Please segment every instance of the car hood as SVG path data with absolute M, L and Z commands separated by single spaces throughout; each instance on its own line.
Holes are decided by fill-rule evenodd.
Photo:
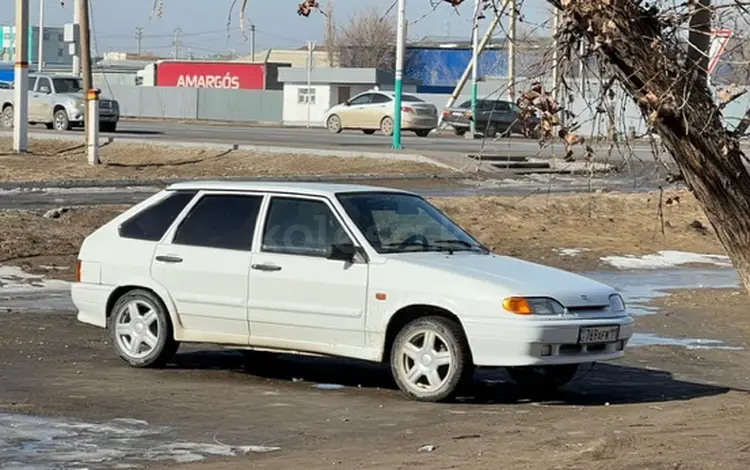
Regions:
M 82 92 L 77 92 L 75 93 L 57 93 L 56 96 L 82 101 L 85 99 L 85 94 Z M 100 94 L 99 98 L 100 100 L 111 101 L 112 99 L 107 96 Z
M 488 255 L 465 252 L 457 252 L 452 255 L 440 252 L 393 255 L 393 259 L 398 258 L 400 262 L 421 266 L 472 278 L 495 285 L 507 291 L 511 295 L 552 297 L 568 308 L 582 307 L 591 308 L 598 306 L 609 307 L 609 296 L 617 291 L 611 287 L 589 278 L 570 272 L 510 257 L 492 254 Z

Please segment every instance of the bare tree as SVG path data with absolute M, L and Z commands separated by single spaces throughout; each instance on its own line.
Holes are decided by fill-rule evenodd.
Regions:
M 382 12 L 373 7 L 367 7 L 356 12 L 342 28 L 337 28 L 335 32 L 335 42 L 332 47 L 338 55 L 342 67 L 368 67 L 392 70 L 395 64 L 395 58 L 396 20 L 390 15 L 382 16 Z

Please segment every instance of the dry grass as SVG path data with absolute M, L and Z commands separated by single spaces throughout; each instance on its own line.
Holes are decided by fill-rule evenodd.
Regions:
M 210 178 L 236 176 L 269 176 L 354 174 L 367 175 L 425 174 L 440 175 L 448 174 L 449 170 L 427 163 L 380 160 L 371 158 L 347 158 L 298 155 L 260 154 L 243 151 L 227 151 L 204 148 L 181 148 L 153 145 L 143 145 L 116 143 L 103 146 L 100 153 L 103 164 L 94 168 L 87 164 L 85 150 L 81 145 L 71 141 L 31 140 L 28 155 L 15 155 L 11 153 L 12 143 L 10 139 L 0 139 L 0 181 L 114 179 Z
M 696 220 L 707 226 L 703 211 L 689 194 L 674 192 L 667 196 L 680 196 L 680 203 L 664 207 L 664 236 L 657 216 L 659 194 L 600 194 L 591 196 L 569 195 L 529 197 L 525 199 L 502 197 L 454 198 L 436 198 L 431 201 L 497 252 L 572 270 L 598 269 L 600 256 L 618 254 L 646 254 L 666 249 L 719 254 L 725 253 L 711 229 L 699 230 L 690 225 Z M 46 219 L 39 214 L 19 212 L 0 213 L 0 262 L 54 255 L 64 256 L 60 263 L 70 265 L 84 237 L 96 228 L 123 210 L 126 206 L 75 208 L 58 219 Z M 575 257 L 563 256 L 557 252 L 557 248 L 577 248 L 588 249 Z M 37 262 L 28 261 L 26 267 L 32 269 Z

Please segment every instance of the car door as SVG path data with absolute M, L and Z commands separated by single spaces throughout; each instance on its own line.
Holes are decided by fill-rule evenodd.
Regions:
M 32 115 L 35 122 L 52 122 L 52 111 L 54 107 L 52 90 L 53 91 L 51 80 L 46 77 L 39 77 L 39 78 L 36 84 L 36 88 L 32 94 L 29 104 L 29 109 L 30 121 Z
M 365 107 L 371 103 L 372 95 L 371 93 L 366 93 L 357 96 L 349 101 L 349 105 L 344 107 L 340 114 L 340 119 L 341 117 L 343 127 L 350 128 L 360 128 L 365 122 L 364 117 Z
M 31 122 L 36 122 L 40 117 L 38 111 L 39 107 L 37 103 L 38 99 L 37 84 L 38 80 L 36 76 L 28 76 L 28 121 Z
M 393 100 L 387 95 L 380 93 L 374 93 L 372 96 L 371 103 L 365 106 L 364 122 L 362 127 L 372 129 L 379 129 L 382 118 L 393 115 Z
M 155 248 L 152 264 L 152 277 L 169 291 L 176 306 L 178 316 L 185 329 L 194 332 L 199 332 L 206 341 L 247 345 L 249 334 L 247 319 L 248 273 L 251 262 L 251 249 L 256 224 L 264 195 L 258 194 L 215 192 L 202 192 L 185 211 L 185 215 Z
M 353 239 L 327 199 L 314 197 L 274 195 L 269 197 L 262 230 L 257 234 L 258 250 L 254 252 L 250 277 L 250 294 L 248 314 L 251 331 L 251 344 L 330 352 L 343 351 L 349 348 L 362 348 L 365 344 L 365 324 L 368 271 L 367 261 L 358 257 L 353 261 L 328 259 L 329 247 L 335 243 L 352 243 Z

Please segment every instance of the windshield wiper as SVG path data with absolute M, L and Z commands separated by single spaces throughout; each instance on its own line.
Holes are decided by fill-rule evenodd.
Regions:
M 469 251 L 473 251 L 478 250 L 485 253 L 489 253 L 488 249 L 482 246 L 470 243 L 463 240 L 455 239 L 446 239 L 442 240 L 437 240 L 433 242 L 437 245 L 444 245 L 453 244 L 462 246 L 469 249 Z

